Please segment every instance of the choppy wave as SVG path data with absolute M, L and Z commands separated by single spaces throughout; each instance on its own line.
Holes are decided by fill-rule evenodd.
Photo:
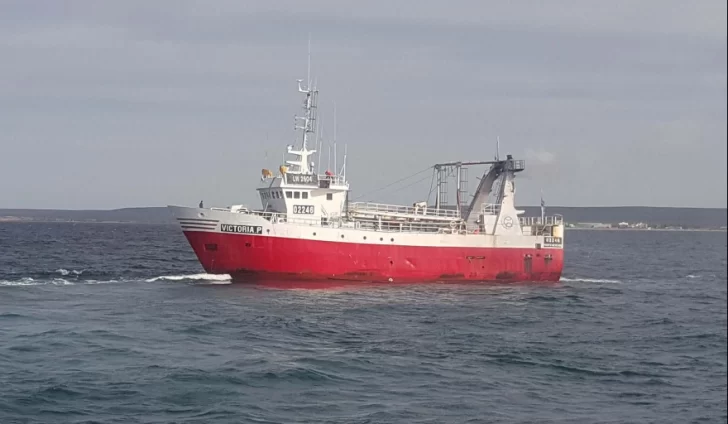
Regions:
M 82 279 L 83 270 L 68 270 L 61 268 L 54 272 L 64 277 L 71 277 L 72 279 L 54 277 L 45 278 L 22 277 L 15 279 L 10 279 L 0 280 L 0 286 L 22 286 L 55 285 L 94 284 L 141 281 L 149 283 L 162 281 L 171 282 L 204 282 L 208 284 L 230 284 L 232 281 L 230 274 L 212 274 L 202 273 L 171 275 L 166 275 L 144 278 L 137 278 L 121 277 L 105 279 Z M 616 284 L 623 284 L 620 280 L 598 278 L 580 277 L 562 277 L 560 281 L 564 282 Z M 697 278 L 692 275 L 687 278 Z
M 69 270 L 62 268 L 55 270 L 55 272 L 63 276 L 74 275 L 79 275 L 83 274 L 84 270 L 79 271 L 77 270 Z
M 0 422 L 112 422 L 122 416 L 131 421 L 168 422 L 420 422 L 473 422 L 486 416 L 497 422 L 564 422 L 566 410 L 571 422 L 725 422 L 726 321 L 725 235 L 709 233 L 578 232 L 570 236 L 562 285 L 453 284 L 383 285 L 342 290 L 265 290 L 229 286 L 229 275 L 206 275 L 177 226 L 49 225 L 0 226 L 0 250 L 0 368 L 9 384 L 0 385 Z
M 87 279 L 77 278 L 81 275 L 82 271 L 69 271 L 62 269 L 55 272 L 69 278 L 48 277 L 20 277 L 8 279 L 0 279 L 0 286 L 38 286 L 51 285 L 58 286 L 84 284 L 104 284 L 126 282 L 138 282 L 143 281 L 148 283 L 164 281 L 171 282 L 204 282 L 207 284 L 231 284 L 231 276 L 226 274 L 217 275 L 201 273 L 195 274 L 173 275 L 165 275 L 148 278 L 135 278 L 123 277 L 104 279 Z
M 610 279 L 592 278 L 578 278 L 580 277 L 573 278 L 561 277 L 560 281 L 565 282 L 574 282 L 593 283 L 616 284 L 622 284 L 623 282 L 619 280 Z
M 63 278 L 43 279 L 36 279 L 28 277 L 12 280 L 0 280 L 0 286 L 69 286 L 81 284 L 89 285 L 96 284 L 107 284 L 120 282 L 122 280 L 68 280 Z
M 208 274 L 202 273 L 200 274 L 178 275 L 169 275 L 161 276 L 150 278 L 145 280 L 146 282 L 167 281 L 197 281 L 202 280 L 210 282 L 216 282 L 222 284 L 231 282 L 231 276 L 227 274 Z
M 25 277 L 17 280 L 0 280 L 0 286 L 26 286 L 49 285 L 72 285 L 75 283 L 61 278 L 56 278 L 49 280 L 37 280 L 29 277 Z

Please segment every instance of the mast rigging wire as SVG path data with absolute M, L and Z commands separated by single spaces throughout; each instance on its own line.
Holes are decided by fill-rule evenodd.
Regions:
M 428 167 L 422 170 L 410 175 L 395 181 L 386 185 L 370 191 L 358 196 L 354 200 L 359 199 L 365 196 L 384 190 L 395 185 L 396 184 L 416 176 L 428 171 L 434 167 L 429 165 Z M 411 186 L 412 184 L 402 187 L 405 188 Z M 414 183 L 423 181 L 419 180 Z
M 390 193 L 395 193 L 405 189 L 428 179 L 429 178 L 431 177 L 427 176 L 423 178 L 422 178 L 411 183 L 396 189 Z

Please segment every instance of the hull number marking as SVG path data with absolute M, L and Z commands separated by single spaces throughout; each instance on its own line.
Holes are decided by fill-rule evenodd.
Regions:
M 312 205 L 293 205 L 293 214 L 310 214 L 310 215 L 314 214 L 314 206 Z
M 564 243 L 561 237 L 557 237 L 547 236 L 548 237 L 544 237 L 544 245 L 547 246 L 560 246 Z

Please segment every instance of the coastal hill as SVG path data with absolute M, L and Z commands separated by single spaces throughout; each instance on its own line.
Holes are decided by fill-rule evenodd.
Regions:
M 673 227 L 715 229 L 726 227 L 728 219 L 728 210 L 724 208 L 683 208 L 661 207 L 546 207 L 546 215 L 558 214 L 562 215 L 568 224 L 585 223 L 600 223 L 616 225 L 622 222 L 626 222 L 632 224 L 643 223 L 653 227 Z M 521 207 L 527 212 L 523 215 L 536 216 L 540 215 L 540 207 Z
M 565 221 L 570 224 L 585 223 L 598 223 L 616 225 L 621 222 L 633 223 L 644 223 L 653 227 L 672 227 L 714 229 L 725 228 L 727 224 L 727 210 L 723 208 L 681 208 L 659 207 L 557 207 L 546 208 L 547 215 L 559 214 L 563 216 Z M 156 224 L 173 224 L 174 220 L 166 207 L 140 207 L 109 210 L 62 210 L 40 209 L 0 209 L 0 222 L 36 221 L 47 222 L 114 222 Z M 540 207 L 519 207 L 526 211 L 525 216 L 540 216 Z
M 61 222 L 116 222 L 133 223 L 156 224 L 171 224 L 175 221 L 166 207 L 139 207 L 137 208 L 127 208 L 107 210 L 65 210 L 43 209 L 0 209 L 0 222 L 5 221 L 37 221 L 48 222 L 52 221 Z

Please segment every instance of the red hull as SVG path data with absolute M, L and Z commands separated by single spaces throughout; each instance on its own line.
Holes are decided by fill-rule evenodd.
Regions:
M 297 280 L 332 280 L 387 282 L 479 281 L 513 282 L 518 281 L 541 281 L 552 282 L 560 280 L 563 264 L 563 249 L 506 248 L 428 247 L 346 243 L 209 232 L 185 231 L 185 235 L 206 272 L 217 274 L 230 274 L 234 281 Z

